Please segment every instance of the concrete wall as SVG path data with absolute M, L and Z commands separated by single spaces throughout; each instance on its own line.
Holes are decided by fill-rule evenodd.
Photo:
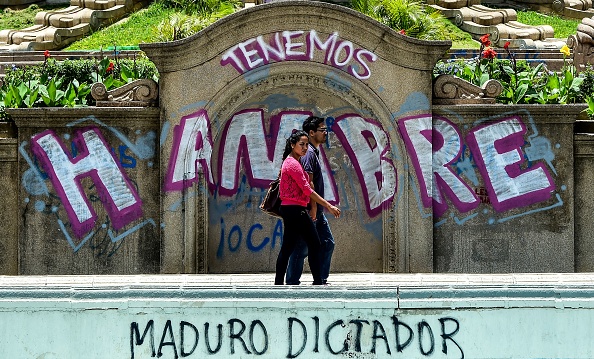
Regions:
M 341 219 L 329 221 L 338 242 L 333 267 L 336 272 L 432 271 L 431 219 L 423 216 L 412 205 L 414 194 L 408 183 L 407 154 L 394 119 L 428 115 L 431 102 L 431 69 L 450 45 L 446 42 L 428 42 L 406 37 L 350 9 L 320 2 L 287 2 L 260 5 L 228 16 L 195 36 L 177 42 L 141 45 L 160 72 L 160 103 L 167 128 L 162 159 L 163 176 L 164 272 L 215 272 L 220 273 L 273 271 L 282 231 L 282 222 L 261 213 L 258 208 L 268 183 L 278 175 L 285 141 L 293 128 L 300 128 L 304 118 L 311 114 L 328 117 L 331 132 L 321 155 L 327 174 L 326 197 L 343 208 Z M 183 263 L 172 259 L 185 257 Z
M 594 129 L 589 122 L 581 122 L 576 126 L 575 143 L 575 164 L 574 173 L 576 186 L 575 195 L 575 270 L 578 272 L 590 272 L 594 271 L 594 241 L 591 234 L 594 233 L 594 223 L 592 220 L 592 213 L 594 213 L 594 201 L 592 201 L 593 190 L 592 185 L 594 178 L 594 171 L 591 170 L 594 168 Z
M 501 276 L 390 275 L 391 282 L 371 287 L 299 288 L 250 286 L 246 283 L 230 282 L 228 276 L 176 276 L 40 277 L 0 278 L 0 346 L 6 358 L 48 359 L 85 357 L 89 359 L 202 358 L 306 358 L 319 359 L 342 358 L 416 358 L 456 359 L 553 358 L 580 359 L 594 357 L 594 343 L 591 339 L 591 328 L 594 317 L 592 275 L 538 276 L 515 275 Z
M 577 190 L 574 181 L 574 122 L 584 106 L 545 106 L 469 105 L 465 106 L 434 106 L 434 129 L 443 134 L 450 126 L 458 131 L 445 141 L 460 138 L 462 147 L 458 158 L 448 162 L 447 169 L 454 172 L 462 182 L 456 183 L 453 176 L 437 185 L 444 199 L 446 210 L 440 211 L 441 205 L 434 205 L 434 255 L 436 272 L 483 273 L 574 272 L 574 237 L 574 218 L 581 216 L 574 214 L 574 194 Z M 476 143 L 493 140 L 479 151 Z M 472 195 L 467 202 L 463 201 L 465 192 Z M 440 170 L 434 159 L 434 172 Z M 445 145 L 434 157 L 445 150 Z M 580 169 L 588 164 L 580 163 Z M 592 171 L 584 168 L 584 174 Z
M 14 275 L 18 274 L 18 243 L 17 239 L 18 225 L 18 213 L 16 209 L 18 186 L 16 179 L 19 175 L 17 163 L 17 140 L 14 138 L 0 138 L 0 178 L 0 187 L 3 193 L 3 199 L 0 204 L 0 274 Z
M 18 171 L 12 179 L 18 185 L 14 192 L 19 196 L 10 209 L 18 215 L 19 274 L 110 274 L 159 273 L 161 238 L 159 232 L 159 155 L 157 148 L 159 125 L 159 110 L 155 108 L 85 108 L 77 109 L 39 108 L 27 110 L 13 110 L 11 114 L 18 127 Z
M 582 134 L 574 138 L 574 123 L 584 106 L 434 105 L 430 70 L 451 44 L 416 40 L 400 34 L 344 7 L 317 2 L 287 1 L 253 7 L 229 16 L 194 36 L 177 42 L 142 45 L 161 73 L 159 108 L 11 109 L 19 134 L 0 143 L 8 155 L 2 180 L 14 202 L 3 202 L 2 215 L 5 219 L 1 274 L 249 273 L 273 271 L 282 236 L 282 221 L 259 212 L 258 206 L 270 181 L 278 174 L 285 137 L 310 114 L 328 117 L 329 141 L 322 146 L 327 198 L 342 207 L 341 219 L 329 219 L 337 242 L 331 272 L 459 272 L 482 273 L 515 272 L 564 272 L 590 270 L 592 246 L 587 232 L 590 224 L 589 157 L 573 154 L 587 154 L 589 145 Z

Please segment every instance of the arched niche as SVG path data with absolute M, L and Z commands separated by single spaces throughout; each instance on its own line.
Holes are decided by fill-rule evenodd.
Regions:
M 332 270 L 346 272 L 419 272 L 432 270 L 432 222 L 414 198 L 414 172 L 396 125 L 399 118 L 431 114 L 431 72 L 435 63 L 449 47 L 449 42 L 427 42 L 404 36 L 359 13 L 341 6 L 310 1 L 287 1 L 256 6 L 231 15 L 189 38 L 171 43 L 147 44 L 141 46 L 160 71 L 160 106 L 162 111 L 161 164 L 164 187 L 162 196 L 164 263 L 176 263 L 172 258 L 180 258 L 179 266 L 167 264 L 164 272 L 272 272 L 279 246 L 278 223 L 258 211 L 257 206 L 267 178 L 274 176 L 276 143 L 281 140 L 282 114 L 304 115 L 311 113 L 336 120 L 335 125 L 368 122 L 368 130 L 382 130 L 367 143 L 370 148 L 380 148 L 382 131 L 389 140 L 387 159 L 392 165 L 395 177 L 393 195 L 386 200 L 377 200 L 364 182 L 369 170 L 368 164 L 356 155 L 355 137 L 362 132 L 333 129 L 324 151 L 328 158 L 328 171 L 335 180 L 334 190 L 343 209 L 343 218 L 331 221 L 337 244 Z M 180 142 L 183 127 L 197 116 L 207 120 L 211 151 L 205 154 L 203 139 L 192 138 L 192 146 Z M 262 127 L 253 136 L 262 135 L 262 146 L 245 144 L 244 158 L 229 160 L 233 141 L 248 143 L 246 133 L 257 127 L 259 119 Z M 186 173 L 183 180 L 172 181 L 171 174 L 178 158 L 183 158 Z M 229 124 L 240 117 L 251 124 L 242 132 Z M 192 162 L 196 156 L 204 156 L 209 161 Z M 384 183 L 381 167 L 378 181 Z

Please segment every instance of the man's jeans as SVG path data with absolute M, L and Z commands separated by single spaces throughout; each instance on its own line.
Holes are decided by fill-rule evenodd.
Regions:
M 327 280 L 329 275 L 331 260 L 335 244 L 329 225 L 323 211 L 319 210 L 317 214 L 317 219 L 315 224 L 321 243 L 321 277 L 323 281 Z M 296 285 L 300 284 L 300 279 L 303 269 L 304 261 L 308 254 L 307 244 L 302 240 L 300 240 L 294 250 L 290 257 L 286 275 L 286 285 Z

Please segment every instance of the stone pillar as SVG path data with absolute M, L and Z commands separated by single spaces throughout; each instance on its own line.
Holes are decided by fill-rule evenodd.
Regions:
M 0 138 L 0 174 L 0 187 L 2 190 L 2 201 L 0 201 L 0 275 L 14 275 L 18 274 L 18 244 L 17 235 L 18 229 L 17 192 L 18 183 L 17 146 L 17 138 Z
M 582 124 L 577 124 L 574 136 L 575 168 L 574 172 L 575 184 L 575 272 L 590 272 L 594 270 L 594 241 L 591 234 L 594 233 L 594 223 L 591 216 L 594 211 L 594 189 L 591 184 L 594 183 L 594 131 L 583 127 Z

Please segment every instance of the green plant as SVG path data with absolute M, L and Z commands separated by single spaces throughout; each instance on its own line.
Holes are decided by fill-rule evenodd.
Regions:
M 158 26 L 158 34 L 157 40 L 162 41 L 173 41 L 182 39 L 191 36 L 210 24 L 210 20 L 198 18 L 184 14 L 179 13 L 171 15 L 167 20 L 161 22 Z
M 576 33 L 577 26 L 580 24 L 580 20 L 564 18 L 554 14 L 545 14 L 533 11 L 517 11 L 517 21 L 529 25 L 536 26 L 545 24 L 552 26 L 554 30 L 554 34 L 556 38 L 566 39 L 567 37 Z
M 517 61 L 514 54 L 508 49 L 509 43 L 505 44 L 504 48 L 508 55 L 508 59 L 499 59 L 495 51 L 489 47 L 488 35 L 481 38 L 482 45 L 480 54 L 476 59 L 468 60 L 451 60 L 438 63 L 434 70 L 434 75 L 445 74 L 452 74 L 478 86 L 482 85 L 491 78 L 497 80 L 503 85 L 503 90 L 497 100 L 499 103 L 518 104 L 565 104 L 582 102 L 594 93 L 594 74 L 585 72 L 577 77 L 575 66 L 565 61 L 562 69 L 558 72 L 548 70 L 545 64 L 541 63 L 532 67 L 525 61 Z M 569 49 L 561 48 L 565 60 Z M 585 83 L 590 87 L 586 89 Z
M 100 61 L 85 59 L 77 60 L 55 61 L 46 50 L 45 62 L 41 65 L 29 66 L 21 68 L 14 66 L 8 70 L 0 88 L 0 118 L 7 118 L 4 108 L 61 107 L 85 106 L 95 103 L 90 95 L 91 91 L 90 83 L 102 82 L 108 90 L 119 87 L 136 79 L 147 78 L 158 80 L 158 75 L 154 64 L 145 58 L 135 59 L 118 59 L 117 50 L 114 50 L 114 59 L 104 58 Z
M 242 1 L 232 0 L 164 0 L 163 5 L 175 9 L 180 12 L 172 13 L 157 26 L 157 41 L 173 41 L 182 39 L 191 36 L 219 19 L 228 15 L 240 9 L 242 5 Z
M 447 37 L 446 24 L 447 20 L 439 13 L 420 1 L 412 0 L 351 0 L 350 6 L 354 9 L 373 18 L 382 23 L 409 36 L 421 39 L 430 40 L 439 40 L 450 39 Z

